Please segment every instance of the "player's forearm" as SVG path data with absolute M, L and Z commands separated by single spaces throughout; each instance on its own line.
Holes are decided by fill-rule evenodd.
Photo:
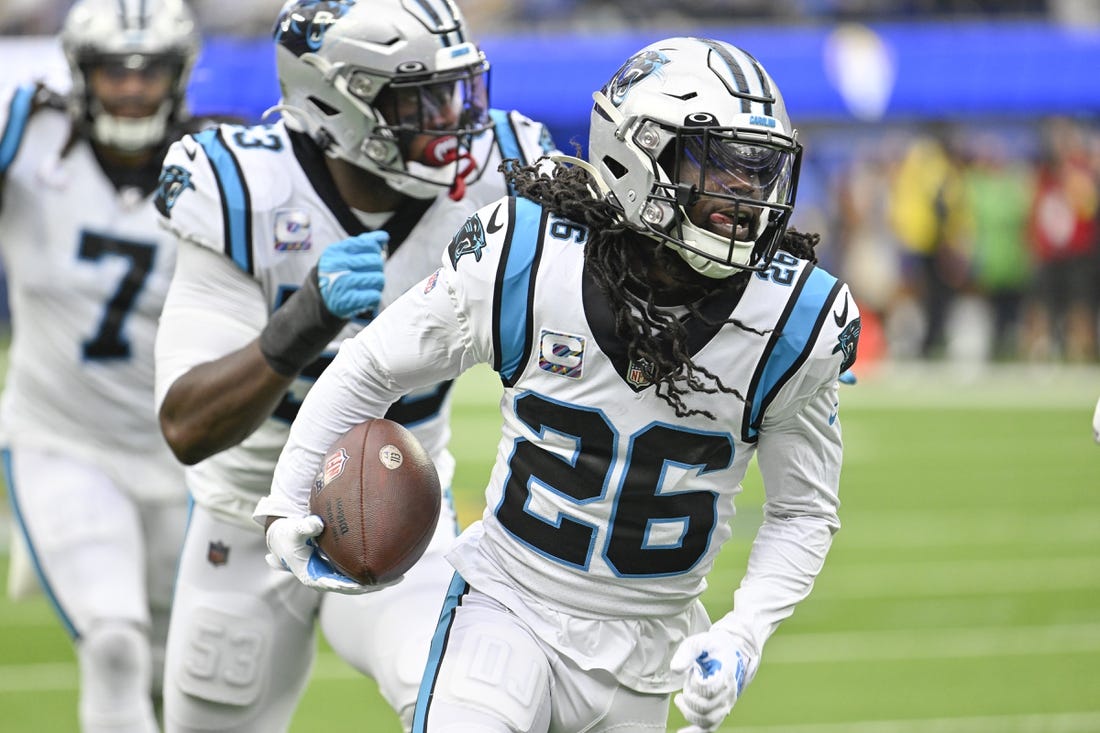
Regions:
M 379 330 L 376 323 L 355 338 L 345 341 L 336 357 L 320 376 L 307 394 L 291 427 L 289 436 L 276 465 L 270 495 L 261 501 L 253 518 L 264 514 L 294 516 L 308 512 L 309 495 L 317 468 L 326 450 L 346 431 L 364 420 L 383 416 L 390 405 L 405 392 L 392 389 L 384 375 L 384 371 L 364 346 L 364 340 Z M 383 328 L 382 333 L 394 333 Z
M 168 390 L 159 413 L 161 429 L 172 451 L 183 464 L 191 465 L 238 444 L 254 432 L 273 412 L 285 394 L 293 379 L 276 373 L 268 364 L 255 341 L 240 349 L 217 360 L 198 365 L 176 380 Z
M 734 596 L 734 609 L 718 623 L 751 644 L 751 651 L 758 655 L 767 640 L 781 623 L 810 592 L 823 566 L 834 535 L 840 529 L 838 488 L 842 447 L 838 430 L 828 430 L 828 417 L 821 406 L 833 404 L 825 392 L 814 409 L 806 410 L 790 422 L 761 434 L 757 457 L 765 488 L 764 518 L 753 543 L 745 576 Z
M 808 596 L 822 568 L 836 528 L 829 518 L 812 516 L 784 517 L 768 514 L 756 536 L 748 561 L 747 571 L 740 586 L 735 593 L 733 610 L 714 624 L 733 633 L 748 644 L 752 653 L 758 657 L 765 643 L 783 621 L 791 615 L 798 604 Z

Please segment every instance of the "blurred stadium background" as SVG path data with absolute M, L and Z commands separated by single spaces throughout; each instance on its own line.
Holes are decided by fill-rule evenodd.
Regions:
M 514 107 L 549 125 L 560 147 L 584 145 L 590 96 L 633 50 L 672 34 L 714 36 L 742 46 L 761 59 L 780 86 L 806 149 L 794 226 L 822 233 L 822 263 L 850 282 L 865 317 L 856 384 L 842 394 L 847 454 L 842 492 L 844 526 L 815 592 L 770 644 L 761 673 L 723 730 L 779 733 L 1100 733 L 1100 450 L 1089 440 L 1089 421 L 1100 387 L 1097 347 L 1100 261 L 1100 0 L 458 0 L 491 61 L 494 107 Z M 0 731 L 74 730 L 76 674 L 71 651 L 43 599 L 0 603 Z M 192 108 L 258 119 L 278 94 L 268 33 L 278 0 L 195 1 L 208 40 L 191 83 Z M 43 0 L 0 0 L 0 86 L 41 75 L 63 88 L 67 72 L 52 37 L 69 3 Z M 323 647 L 293 731 L 399 730 L 370 687 Z M 480 371 L 463 378 L 456 399 L 455 451 L 461 461 L 456 490 L 464 523 L 476 519 L 498 425 L 493 376 Z M 739 530 L 713 576 L 706 600 L 714 616 L 726 612 L 759 514 L 760 483 L 753 472 L 740 505 Z

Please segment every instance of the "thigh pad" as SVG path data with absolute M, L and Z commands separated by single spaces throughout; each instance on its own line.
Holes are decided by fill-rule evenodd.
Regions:
M 185 628 L 181 657 L 175 670 L 176 682 L 185 693 L 208 701 L 239 706 L 249 705 L 256 700 L 264 686 L 264 677 L 270 664 L 269 651 L 271 646 L 272 624 L 270 619 L 240 616 L 205 607 L 196 607 L 191 610 L 192 618 Z

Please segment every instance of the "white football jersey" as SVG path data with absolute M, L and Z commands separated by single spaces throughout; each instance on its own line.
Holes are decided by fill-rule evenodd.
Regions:
M 150 196 L 135 188 L 117 189 L 104 173 L 90 145 L 81 138 L 63 155 L 72 130 L 67 113 L 49 106 L 34 110 L 35 85 L 26 85 L 0 101 L 0 176 L 3 180 L 0 207 L 0 253 L 6 270 L 14 329 L 0 415 L 0 424 L 8 441 L 54 449 L 124 469 L 126 484 L 158 495 L 179 496 L 183 472 L 161 435 L 153 402 L 155 330 L 175 263 L 176 241 L 159 227 Z
M 227 354 L 226 341 L 210 334 L 224 314 L 233 314 L 234 349 L 258 336 L 272 312 L 299 287 L 327 245 L 371 229 L 341 200 L 318 148 L 302 135 L 287 130 L 281 123 L 251 127 L 225 125 L 179 141 L 166 156 L 157 203 L 166 225 L 181 241 L 213 251 L 254 286 L 210 295 L 179 280 L 188 274 L 181 267 L 167 302 L 157 353 L 158 404 L 174 380 L 194 366 Z M 433 200 L 409 200 L 380 227 L 389 232 L 382 307 L 435 269 L 447 241 L 473 211 L 506 192 L 498 167 L 503 157 L 532 161 L 553 148 L 547 129 L 515 112 L 495 112 L 497 133 L 476 137 L 471 153 L 485 171 L 457 202 L 443 193 Z M 226 517 L 249 524 L 257 499 L 269 492 L 273 468 L 304 395 L 334 355 L 340 341 L 358 331 L 364 323 L 352 321 L 324 354 L 301 374 L 271 418 L 243 442 L 188 469 L 188 485 L 195 500 Z M 449 380 L 402 397 L 386 415 L 410 427 L 443 470 L 453 462 L 447 452 Z
M 561 638 L 566 617 L 609 621 L 600 649 L 577 663 L 610 669 L 633 689 L 671 691 L 679 682 L 667 678 L 667 655 L 686 634 L 699 630 L 699 598 L 719 550 L 730 537 L 735 498 L 752 456 L 757 455 L 766 490 L 765 520 L 732 614 L 723 620 L 758 653 L 767 637 L 810 589 L 837 527 L 838 487 L 842 453 L 837 398 L 837 376 L 854 361 L 860 317 L 846 285 L 813 264 L 780 251 L 767 271 L 750 275 L 744 294 L 710 302 L 702 319 L 683 313 L 693 359 L 734 391 L 688 394 L 686 405 L 712 413 L 679 418 L 649 383 L 646 364 L 633 363 L 614 329 L 610 303 L 584 267 L 585 227 L 549 214 L 532 201 L 507 197 L 480 210 L 453 240 L 440 271 L 392 305 L 377 321 L 344 347 L 301 411 L 276 471 L 272 493 L 286 503 L 303 507 L 318 458 L 308 446 L 325 445 L 357 421 L 381 412 L 393 395 L 432 380 L 452 378 L 476 363 L 489 363 L 501 376 L 503 427 L 482 520 L 466 530 L 448 556 L 466 582 L 504 603 L 550 639 Z M 426 355 L 410 345 L 433 344 Z M 662 619 L 663 631 L 644 619 Z

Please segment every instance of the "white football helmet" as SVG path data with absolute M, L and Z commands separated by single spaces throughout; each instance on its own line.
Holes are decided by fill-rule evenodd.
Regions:
M 481 50 L 467 38 L 464 19 L 451 0 L 291 0 L 283 6 L 275 26 L 276 60 L 282 96 L 279 107 L 289 128 L 307 134 L 332 156 L 340 158 L 383 178 L 392 189 L 416 198 L 432 198 L 449 186 L 454 194 L 476 167 L 468 153 L 471 137 L 493 127 L 488 115 L 488 64 Z M 413 161 L 408 144 L 421 133 L 434 137 L 426 151 Z
M 87 125 L 91 137 L 102 144 L 124 150 L 135 151 L 156 146 L 164 141 L 169 124 L 186 117 L 185 94 L 189 76 L 199 50 L 200 38 L 194 17 L 183 0 L 78 0 L 69 11 L 60 34 L 61 44 L 71 70 L 73 83 L 70 98 L 70 112 L 78 125 Z M 165 64 L 174 76 L 171 93 L 153 116 L 139 119 L 108 115 L 89 89 L 86 78 L 89 68 L 102 64 L 119 65 L 128 69 L 141 69 Z
M 722 279 L 744 269 L 759 270 L 767 267 L 783 237 L 792 212 L 802 152 L 776 84 L 758 62 L 745 51 L 722 41 L 693 38 L 672 38 L 647 46 L 626 62 L 602 90 L 594 94 L 595 103 L 591 117 L 588 159 L 599 178 L 606 200 L 621 211 L 625 224 L 674 248 L 699 274 Z

